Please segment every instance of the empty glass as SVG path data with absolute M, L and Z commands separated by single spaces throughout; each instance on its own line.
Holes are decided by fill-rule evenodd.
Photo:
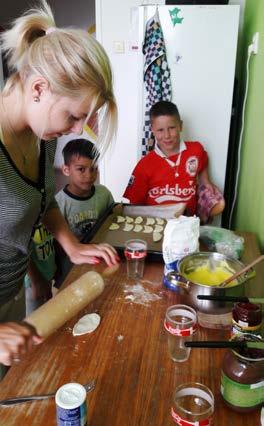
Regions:
M 186 425 L 196 425 L 200 424 L 204 426 L 209 426 L 213 424 L 214 402 L 214 397 L 210 389 L 204 385 L 199 383 L 191 382 L 192 383 L 183 384 L 177 387 L 173 395 L 173 405 L 171 409 L 171 415 L 176 424 L 181 426 Z
M 184 305 L 173 305 L 167 309 L 165 318 L 164 322 L 164 326 L 168 333 L 168 347 L 170 356 L 173 361 L 180 362 L 186 361 L 189 357 L 191 348 L 185 347 L 185 341 L 192 341 L 193 335 L 197 328 L 197 318 L 196 313 L 194 309 L 188 306 Z
M 127 277 L 134 279 L 142 278 L 144 273 L 144 268 L 145 258 L 147 254 L 147 245 L 146 241 L 139 239 L 132 239 L 125 242 L 125 248 L 124 253 L 126 258 L 127 268 Z

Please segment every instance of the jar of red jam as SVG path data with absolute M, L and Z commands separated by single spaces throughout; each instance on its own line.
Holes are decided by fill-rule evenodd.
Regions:
M 232 335 L 237 334 L 249 333 L 250 334 L 259 334 L 262 322 L 262 312 L 260 306 L 256 304 L 250 303 L 235 303 L 235 304 L 232 310 Z
M 228 350 L 225 354 L 223 361 L 221 379 L 221 393 L 225 402 L 229 407 L 238 412 L 249 412 L 261 407 L 264 401 L 264 349 L 258 349 L 248 348 L 237 348 L 234 350 Z M 234 336 L 232 340 L 238 339 L 240 340 L 261 341 L 261 338 L 257 336 L 249 334 L 240 335 Z

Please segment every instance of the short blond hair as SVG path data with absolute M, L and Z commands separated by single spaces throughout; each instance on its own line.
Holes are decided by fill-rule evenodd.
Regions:
M 91 96 L 91 108 L 88 115 L 93 114 L 99 107 L 99 124 L 100 134 L 98 140 L 102 150 L 107 147 L 115 132 L 117 120 L 117 109 L 113 89 L 113 81 L 111 68 L 107 54 L 101 45 L 89 34 L 83 30 L 71 28 L 56 29 L 52 10 L 45 0 L 40 0 L 40 6 L 30 10 L 20 17 L 13 21 L 11 28 L 1 34 L 2 49 L 6 55 L 9 68 L 12 73 L 5 86 L 4 93 L 8 92 L 16 85 L 22 82 L 30 75 L 35 74 L 42 75 L 49 83 L 52 91 L 59 95 L 77 98 L 83 97 L 86 92 Z

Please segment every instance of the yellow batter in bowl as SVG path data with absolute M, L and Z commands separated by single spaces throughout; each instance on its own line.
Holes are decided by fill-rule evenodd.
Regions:
M 187 279 L 195 283 L 198 283 L 202 285 L 216 286 L 223 282 L 235 273 L 235 271 L 232 272 L 226 263 L 227 262 L 221 262 L 219 266 L 217 266 L 213 269 L 210 268 L 209 263 L 207 263 L 198 267 L 193 271 L 184 274 Z M 227 285 L 227 287 L 231 287 L 237 284 L 237 280 L 234 280 Z

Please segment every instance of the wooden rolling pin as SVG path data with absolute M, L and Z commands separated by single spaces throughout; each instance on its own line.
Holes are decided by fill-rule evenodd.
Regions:
M 102 277 L 97 272 L 89 271 L 83 275 L 43 305 L 26 317 L 25 321 L 33 325 L 40 336 L 46 338 L 63 325 L 67 321 L 77 314 L 81 310 L 85 308 L 88 304 L 90 302 L 100 295 L 104 289 L 104 282 Z

